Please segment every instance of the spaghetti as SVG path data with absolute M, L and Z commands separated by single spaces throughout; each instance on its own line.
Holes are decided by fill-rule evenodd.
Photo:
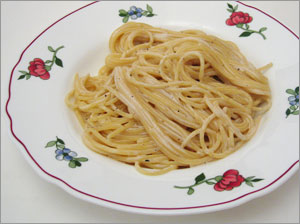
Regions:
M 88 75 L 83 77 L 75 76 L 74 88 L 66 97 L 66 103 L 75 113 L 84 130 L 83 141 L 87 147 L 96 152 L 122 162 L 134 165 L 139 172 L 148 175 L 159 175 L 175 169 L 191 167 L 214 160 L 224 158 L 241 147 L 255 134 L 261 117 L 271 107 L 270 90 L 267 78 L 261 73 L 272 65 L 270 64 L 258 70 L 245 58 L 235 44 L 197 30 L 187 30 L 179 32 L 153 27 L 146 24 L 129 22 L 116 29 L 112 34 L 109 41 L 110 54 L 106 57 L 105 64 L 99 71 L 97 76 Z

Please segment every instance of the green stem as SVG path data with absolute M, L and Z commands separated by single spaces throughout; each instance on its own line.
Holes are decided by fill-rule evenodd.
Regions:
M 254 33 L 260 34 L 263 38 L 265 41 L 266 38 L 264 34 L 258 31 L 246 29 L 247 28 L 239 27 L 242 29 L 246 31 L 248 31 Z
M 58 137 L 56 135 L 56 144 L 55 142 L 56 149 L 60 149 L 58 147 Z
M 174 186 L 174 188 L 182 189 L 186 189 L 194 187 L 199 185 L 207 181 L 213 180 L 216 178 L 211 178 L 209 179 L 205 179 L 207 180 L 200 181 L 192 185 L 188 186 Z
M 49 66 L 50 67 L 48 71 L 50 71 L 55 61 L 56 55 L 59 50 L 63 48 L 64 48 L 64 46 L 60 46 L 60 47 L 56 49 L 53 55 L 51 63 Z
M 55 147 L 56 145 L 56 149 L 60 149 L 58 147 L 58 141 L 56 139 Z

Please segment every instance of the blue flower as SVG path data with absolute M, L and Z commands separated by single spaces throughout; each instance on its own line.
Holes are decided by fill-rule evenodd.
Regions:
M 131 5 L 130 10 L 134 11 L 138 11 L 137 10 L 136 6 L 132 6 Z
M 139 11 L 137 14 L 137 17 L 141 17 L 142 15 Z
M 131 16 L 132 21 L 133 20 L 136 20 L 137 18 L 137 14 L 136 16 L 135 14 Z
M 295 105 L 299 107 L 299 94 L 295 96 L 289 96 L 288 99 L 290 105 L 294 106 Z
M 55 151 L 56 155 L 56 159 L 61 161 L 61 160 L 65 159 L 63 160 L 69 161 L 73 159 L 73 157 L 76 157 L 77 155 L 77 153 L 70 150 L 71 149 L 65 148 L 63 149 L 58 149 Z
M 138 8 L 135 10 L 139 13 L 142 13 L 143 11 L 143 9 L 139 8 Z
M 134 14 L 134 11 L 133 10 L 129 10 L 128 13 L 130 16 Z

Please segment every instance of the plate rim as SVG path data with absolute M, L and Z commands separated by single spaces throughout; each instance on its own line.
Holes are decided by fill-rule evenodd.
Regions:
M 283 184 L 285 179 L 289 179 L 299 168 L 299 159 L 292 163 L 287 170 L 274 180 L 268 184 L 260 188 L 226 201 L 217 203 L 204 205 L 168 208 L 166 207 L 150 207 L 127 204 L 99 197 L 80 190 L 74 187 L 66 181 L 46 171 L 34 158 L 27 147 L 22 141 L 14 132 L 13 124 L 13 120 L 9 112 L 8 107 L 11 97 L 11 88 L 13 75 L 17 66 L 18 66 L 28 48 L 30 48 L 33 43 L 48 30 L 62 20 L 71 15 L 87 7 L 99 2 L 101 1 L 94 1 L 69 13 L 57 20 L 45 29 L 31 41 L 27 47 L 23 50 L 17 62 L 12 69 L 9 80 L 8 93 L 8 97 L 6 102 L 5 109 L 9 124 L 9 135 L 13 141 L 21 150 L 23 155 L 37 173 L 46 180 L 57 185 L 67 192 L 80 199 L 88 201 L 98 205 L 129 212 L 159 215 L 170 215 L 187 214 L 204 213 L 217 211 L 231 208 L 245 203 L 258 197 L 268 194 Z M 242 5 L 253 9 L 269 17 L 282 26 L 299 40 L 299 36 L 297 35 L 289 28 L 281 22 L 269 14 L 257 8 L 244 3 L 240 1 L 235 1 Z M 202 208 L 209 208 L 213 208 L 209 211 L 203 211 Z M 229 206 L 225 207 L 223 206 L 229 204 Z M 182 211 L 188 211 L 183 213 Z

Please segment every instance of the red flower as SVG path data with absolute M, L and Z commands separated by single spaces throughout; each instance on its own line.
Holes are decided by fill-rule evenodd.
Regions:
M 252 21 L 252 17 L 247 13 L 239 12 L 233 12 L 230 17 L 226 20 L 226 24 L 232 26 L 239 24 L 243 24 L 250 23 Z
M 46 80 L 50 78 L 50 74 L 48 72 L 45 68 L 45 64 L 43 60 L 38 58 L 35 58 L 34 61 L 31 61 L 30 64 L 29 68 L 28 66 L 29 72 L 30 74 L 34 76 L 39 77 L 42 79 Z
M 223 175 L 222 179 L 218 182 L 215 184 L 214 189 L 217 191 L 231 190 L 235 187 L 236 187 L 240 186 L 243 181 L 244 181 L 244 177 L 241 176 L 237 170 L 227 170 Z

